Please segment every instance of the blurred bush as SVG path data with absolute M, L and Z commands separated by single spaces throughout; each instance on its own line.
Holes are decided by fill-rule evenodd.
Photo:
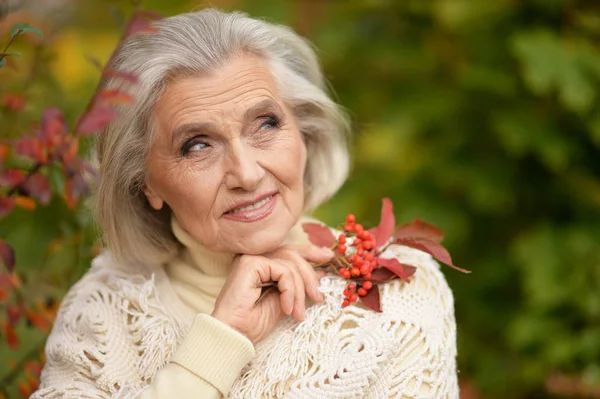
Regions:
M 224 0 L 211 3 L 226 9 L 238 9 L 292 26 L 315 42 L 328 77 L 340 103 L 348 109 L 354 121 L 353 173 L 343 190 L 315 213 L 323 220 L 335 225 L 351 211 L 367 225 L 377 223 L 381 196 L 392 197 L 399 221 L 420 217 L 440 225 L 446 233 L 446 244 L 458 265 L 473 270 L 470 276 L 444 270 L 455 295 L 459 342 L 459 366 L 464 398 L 509 398 L 600 397 L 600 106 L 600 3 L 592 0 L 430 0 L 269 1 L 265 0 Z M 119 37 L 120 29 L 129 6 L 126 1 L 98 1 L 78 6 L 67 0 L 47 2 L 29 0 L 24 8 L 5 17 L 13 22 L 31 22 L 46 34 L 42 45 L 33 36 L 14 45 L 23 55 L 0 70 L 0 96 L 15 93 L 24 95 L 25 107 L 17 113 L 4 103 L 0 116 L 0 137 L 17 137 L 26 132 L 48 106 L 61 107 L 71 125 L 85 108 L 99 75 L 90 59 L 105 62 Z M 0 221 L 0 237 L 15 248 L 22 295 L 41 306 L 52 305 L 88 268 L 96 237 L 90 215 L 80 201 L 73 212 L 60 197 L 62 178 L 50 170 L 48 174 L 55 194 L 47 207 L 38 205 L 34 211 L 18 209 Z M 22 343 L 13 351 L 0 342 L 0 359 L 14 360 L 17 365 L 0 364 L 0 387 L 14 395 L 20 382 L 26 381 L 25 361 L 38 358 L 46 333 L 28 327 L 26 318 L 16 329 Z M 196 2 L 147 0 L 144 7 L 168 15 L 197 8 Z M 39 10 L 42 4 L 65 7 L 70 13 L 54 13 L 51 19 Z M 9 23 L 3 23 L 0 32 L 5 38 Z M 81 154 L 90 146 L 83 141 Z

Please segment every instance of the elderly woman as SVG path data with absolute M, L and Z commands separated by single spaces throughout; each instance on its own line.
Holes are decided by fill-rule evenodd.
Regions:
M 310 264 L 329 261 L 334 253 L 311 245 L 301 229 L 303 215 L 335 193 L 345 180 L 349 164 L 345 141 L 348 120 L 326 93 L 325 83 L 312 47 L 288 28 L 256 20 L 239 13 L 228 14 L 208 9 L 161 20 L 155 32 L 140 33 L 128 39 L 117 52 L 112 67 L 138 75 L 139 83 L 127 88 L 137 101 L 99 135 L 97 150 L 101 180 L 96 197 L 97 218 L 108 248 L 94 260 L 91 270 L 66 295 L 46 347 L 47 360 L 35 398 L 331 398 L 457 398 L 456 342 L 452 295 L 437 265 L 428 254 L 407 247 L 392 246 L 394 256 L 418 269 L 410 284 L 395 280 L 379 286 L 383 312 L 375 312 L 357 304 L 342 308 L 343 278 L 315 271 Z M 261 283 L 276 281 L 278 287 L 261 298 Z M 102 86 L 123 88 L 109 78 Z

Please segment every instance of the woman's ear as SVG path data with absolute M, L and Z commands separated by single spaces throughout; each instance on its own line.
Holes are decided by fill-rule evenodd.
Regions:
M 156 192 L 152 187 L 151 185 L 147 183 L 145 189 L 144 188 L 144 193 L 150 205 L 153 209 L 158 210 L 162 209 L 163 205 L 164 205 L 164 201 Z

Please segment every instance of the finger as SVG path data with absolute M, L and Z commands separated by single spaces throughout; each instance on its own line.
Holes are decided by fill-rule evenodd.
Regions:
M 290 250 L 296 252 L 306 260 L 313 263 L 319 263 L 326 262 L 332 259 L 335 253 L 330 249 L 325 247 L 320 247 L 310 244 L 312 245 L 289 245 L 281 248 L 289 251 Z
M 304 319 L 306 305 L 306 301 L 305 286 L 304 281 L 295 263 L 287 260 L 287 266 L 290 270 L 294 278 L 295 288 L 295 295 L 294 308 L 292 312 L 292 316 L 299 321 L 303 321 Z
M 320 279 L 317 274 L 312 265 L 309 263 L 298 254 L 292 251 L 290 254 L 303 280 L 306 294 L 314 301 L 321 302 L 323 298 L 321 292 L 319 291 Z
M 295 301 L 295 289 L 296 285 L 294 276 L 290 268 L 283 265 L 282 262 L 274 260 L 267 260 L 258 270 L 260 280 L 263 282 L 272 281 L 276 281 L 278 289 L 280 293 L 280 302 L 282 311 L 287 315 L 291 314 L 293 310 Z

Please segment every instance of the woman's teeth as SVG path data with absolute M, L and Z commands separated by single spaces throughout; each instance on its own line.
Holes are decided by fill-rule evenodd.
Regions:
M 237 213 L 239 212 L 251 210 L 259 208 L 264 205 L 271 200 L 272 196 L 263 199 L 253 204 L 235 209 L 233 210 L 226 213 Z

